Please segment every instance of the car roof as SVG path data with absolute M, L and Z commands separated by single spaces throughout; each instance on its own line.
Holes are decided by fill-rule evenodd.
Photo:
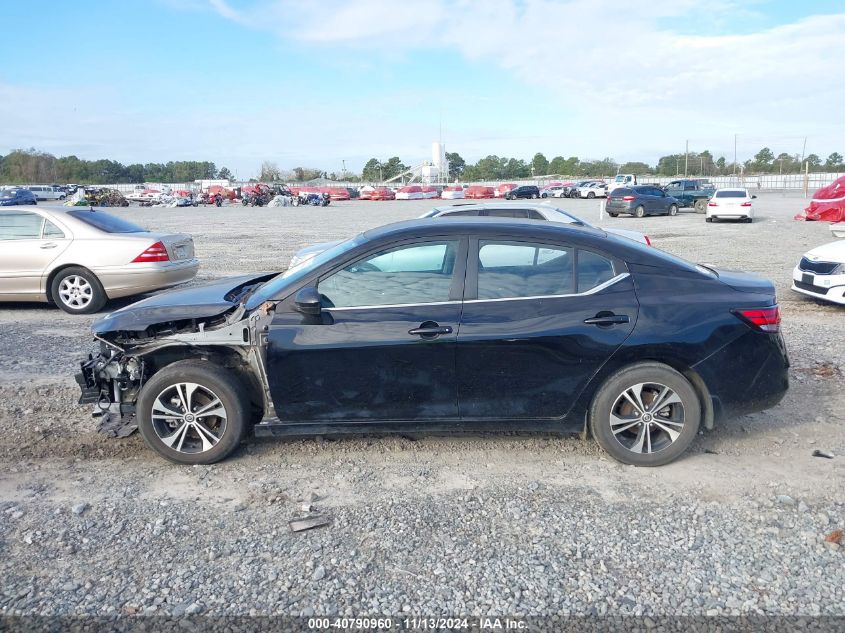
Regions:
M 559 208 L 547 202 L 515 201 L 490 201 L 488 202 L 468 202 L 436 207 L 433 209 L 441 213 L 456 210 L 471 210 L 494 209 L 525 209 L 548 210 L 548 209 L 559 210 Z
M 527 219 L 460 216 L 446 221 L 435 222 L 428 218 L 402 221 L 368 230 L 361 235 L 368 241 L 388 241 L 405 238 L 456 236 L 471 234 L 478 237 L 549 240 L 576 241 L 577 246 L 597 250 L 630 263 L 681 269 L 681 261 L 689 271 L 695 265 L 628 238 L 607 233 L 595 227 Z

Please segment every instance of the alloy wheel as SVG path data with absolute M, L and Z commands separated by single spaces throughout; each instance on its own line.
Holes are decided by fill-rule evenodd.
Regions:
M 67 306 L 74 310 L 79 310 L 83 309 L 89 305 L 93 299 L 94 291 L 90 283 L 85 279 L 78 275 L 70 275 L 62 280 L 59 286 L 59 296 L 61 301 Z
M 184 453 L 202 453 L 214 448 L 226 432 L 227 420 L 227 411 L 219 397 L 211 390 L 197 383 L 184 382 L 172 384 L 164 389 L 156 398 L 152 407 L 151 418 L 153 429 L 160 440 L 170 449 Z
M 637 383 L 624 390 L 616 399 L 611 409 L 609 423 L 616 441 L 627 450 L 638 454 L 659 452 L 671 446 L 679 437 L 684 427 L 685 417 L 684 403 L 674 390 L 660 383 Z

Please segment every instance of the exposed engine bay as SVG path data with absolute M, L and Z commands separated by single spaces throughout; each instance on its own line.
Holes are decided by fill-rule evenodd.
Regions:
M 262 283 L 252 276 L 249 284 L 238 285 L 224 295 L 225 304 L 207 305 L 209 316 L 186 318 L 165 306 L 158 306 L 138 318 L 136 309 L 121 316 L 121 310 L 108 315 L 92 326 L 100 348 L 81 363 L 81 370 L 76 379 L 83 392 L 78 403 L 95 405 L 94 417 L 100 418 L 99 431 L 114 437 L 126 437 L 139 428 L 135 419 L 136 402 L 145 383 L 153 375 L 171 363 L 186 359 L 209 360 L 241 375 L 242 384 L 248 387 L 254 422 L 274 414 L 265 367 L 266 337 L 275 304 L 267 301 L 249 312 L 240 301 Z M 172 311 L 175 318 L 156 322 L 156 316 L 168 316 Z

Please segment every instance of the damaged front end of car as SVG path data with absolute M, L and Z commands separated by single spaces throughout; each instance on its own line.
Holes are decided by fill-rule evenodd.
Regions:
M 206 360 L 238 374 L 241 378 L 240 384 L 247 388 L 253 422 L 259 421 L 266 415 L 274 415 L 265 368 L 266 337 L 275 303 L 267 302 L 249 312 L 239 300 L 245 286 L 247 290 L 265 278 L 252 278 L 250 284 L 242 284 L 213 301 L 178 303 L 167 300 L 168 293 L 143 301 L 110 314 L 94 323 L 92 327 L 99 348 L 80 364 L 80 371 L 75 377 L 81 389 L 80 404 L 94 405 L 93 416 L 99 419 L 98 431 L 113 437 L 126 437 L 138 429 L 135 415 L 138 397 L 149 378 L 171 363 L 187 359 Z

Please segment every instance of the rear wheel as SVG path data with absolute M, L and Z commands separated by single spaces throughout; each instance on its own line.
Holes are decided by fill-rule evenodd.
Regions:
M 617 213 L 608 213 L 609 216 L 613 218 L 619 217 L 618 216 L 619 214 Z
M 644 207 L 642 205 L 638 205 L 640 206 L 637 206 L 634 212 L 635 217 L 640 218 L 644 217 L 645 213 Z
M 694 203 L 694 209 L 696 213 L 702 213 L 702 214 L 706 212 L 707 200 L 705 199 L 697 199 Z
M 181 464 L 209 464 L 222 460 L 234 451 L 242 440 L 248 422 L 251 418 L 249 404 L 243 396 L 244 390 L 240 380 L 232 372 L 205 361 L 186 360 L 174 363 L 155 374 L 144 386 L 138 399 L 136 411 L 139 429 L 147 445 L 166 459 Z
M 538 194 L 534 193 L 532 193 L 531 197 L 532 199 L 536 199 L 538 198 Z
M 624 463 L 640 466 L 659 466 L 671 462 L 683 453 L 693 441 L 700 425 L 701 407 L 697 394 L 687 379 L 674 369 L 660 363 L 645 362 L 626 367 L 609 377 L 595 395 L 590 410 L 590 429 L 598 444 L 615 459 Z
M 668 213 L 669 216 L 676 216 L 678 211 L 678 206 L 673 204 L 669 206 Z
M 56 274 L 50 285 L 50 292 L 53 302 L 63 311 L 73 314 L 88 314 L 98 311 L 105 305 L 107 298 L 105 291 L 96 276 L 85 268 L 77 267 L 69 267 Z

